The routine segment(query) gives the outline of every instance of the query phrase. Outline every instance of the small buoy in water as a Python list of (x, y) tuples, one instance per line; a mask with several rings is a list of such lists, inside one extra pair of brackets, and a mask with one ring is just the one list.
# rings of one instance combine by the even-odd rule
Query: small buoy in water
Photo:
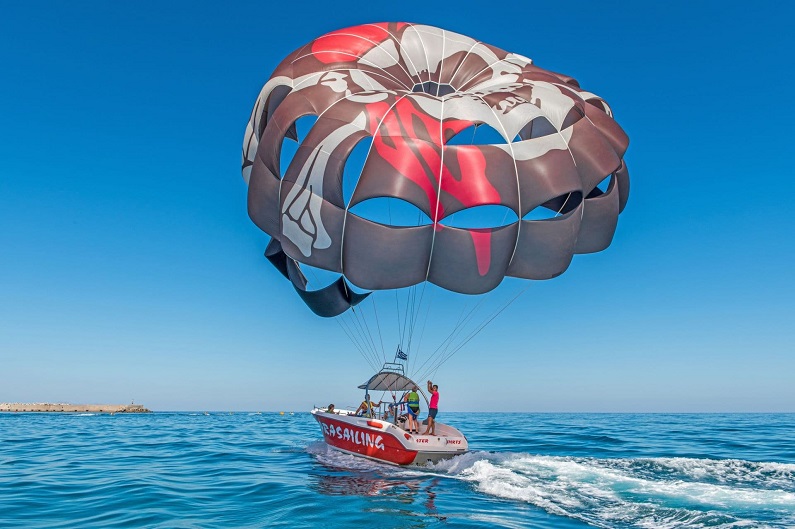
[(285, 414), (282, 410), (282, 412), (280, 412), (280, 415), (284, 415)]

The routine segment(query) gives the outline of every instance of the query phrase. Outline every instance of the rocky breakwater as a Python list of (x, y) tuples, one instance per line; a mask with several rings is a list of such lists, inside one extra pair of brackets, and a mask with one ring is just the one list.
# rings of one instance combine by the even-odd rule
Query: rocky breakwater
[(40, 412), (105, 413), (150, 413), (152, 411), (139, 404), (120, 405), (106, 404), (79, 404), (57, 403), (0, 403), (0, 412)]

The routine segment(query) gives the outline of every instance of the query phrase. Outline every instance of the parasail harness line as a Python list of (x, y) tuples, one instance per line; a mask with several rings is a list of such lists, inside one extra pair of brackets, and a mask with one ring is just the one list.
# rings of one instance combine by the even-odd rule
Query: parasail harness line
[(354, 335), (353, 335), (351, 330), (347, 327), (347, 323), (342, 321), (341, 319), (335, 319), (337, 323), (346, 335), (351, 343), (355, 346), (358, 351), (363, 358), (371, 367), (371, 368), (375, 369), (372, 360), (366, 355), (364, 350)]
[(382, 355), (386, 356), (385, 355), (383, 341), (383, 337), (381, 331), (380, 324), (377, 311), (375, 300), (376, 299), (372, 298), (372, 302), (373, 310), (376, 322), (376, 324), (379, 336), (379, 340), (381, 345)]
[[(431, 290), (431, 294), (428, 301), (426, 306), (425, 315), (423, 320), (422, 329), (417, 343), (416, 350), (421, 350), (422, 344), (430, 314), (431, 306), (434, 300), (433, 295), (433, 290)], [(420, 311), (422, 307), (422, 301), (418, 309), (418, 317)], [(424, 289), (423, 291), (423, 298), (424, 296)], [(407, 370), (408, 368), (408, 362), (407, 364)]]
[[(366, 333), (366, 337), (376, 359), (378, 358), (378, 350), (372, 333), (367, 322), (367, 319), (364, 314), (356, 310), (356, 307), (352, 307), (351, 311), (354, 316), (359, 323), (360, 327), (363, 329), (363, 333)], [(383, 357), (383, 351), (382, 354)]]
[(442, 356), (427, 369), (421, 376), (416, 378), (422, 379), (429, 375), (435, 375), (436, 371), (454, 355), (474, 338), (487, 326), (528, 290), (532, 283), (526, 286), (514, 296), (503, 306), (496, 311), (489, 317), (485, 320), (461, 342), (451, 351), (447, 354)]
[[(412, 350), (413, 344), (413, 338), (417, 323), (418, 320), (419, 310), (421, 306), (425, 291), (425, 284), (424, 284), (419, 296), (419, 301), (417, 301), (417, 294), (415, 289), (412, 299), (411, 318), (411, 324), (407, 339), (404, 341), (408, 350)], [(407, 368), (408, 370), (408, 359), (406, 359)]]
[[(450, 344), (462, 331), (474, 315), (484, 300), (481, 300), (467, 312), (467, 305), (463, 307), (456, 323), (449, 333), (436, 348), (415, 371), (420, 371), (439, 354), (447, 350)], [(421, 379), (424, 377), (419, 377), (417, 378)]]
[(363, 356), (370, 366), (374, 369), (378, 366), (378, 361), (377, 354), (368, 346), (366, 338), (359, 322), (353, 315), (351, 315), (344, 318), (339, 318), (338, 321), (343, 329), (347, 326), (353, 330), (348, 334), (349, 338), (357, 344)]
[[(366, 325), (366, 319), (360, 318), (356, 310), (357, 305), (351, 305), (351, 311), (354, 316), (349, 318), (351, 322), (339, 317), (334, 319), (363, 358), (373, 370), (382, 362), (378, 357), (378, 352), (369, 329)], [(273, 239), (269, 245), (269, 251), (266, 251), (266, 256), (286, 277), (293, 266), (303, 280), (304, 287), (307, 283), (302, 273), (300, 265), (287, 262), (289, 258), (284, 253), (277, 241)], [(345, 295), (352, 298), (358, 295), (348, 289), (347, 283), (343, 278), (342, 285)], [(316, 282), (321, 283), (312, 268), (308, 269)], [(275, 252), (278, 247), (278, 254)]]

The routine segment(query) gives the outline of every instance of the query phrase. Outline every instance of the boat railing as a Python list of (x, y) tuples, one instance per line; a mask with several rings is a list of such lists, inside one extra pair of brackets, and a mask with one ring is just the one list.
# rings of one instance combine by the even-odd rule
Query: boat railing
[(397, 373), (401, 375), (405, 375), (404, 367), (401, 363), (393, 362), (385, 362), (381, 370), (382, 372), (386, 371), (387, 372), (392, 372)]

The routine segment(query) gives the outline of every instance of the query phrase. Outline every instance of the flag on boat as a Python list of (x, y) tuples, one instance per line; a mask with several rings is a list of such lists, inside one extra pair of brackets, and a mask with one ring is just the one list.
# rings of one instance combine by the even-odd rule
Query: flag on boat
[(408, 355), (400, 349), (398, 349), (397, 354), (397, 358), (398, 358), (402, 360), (406, 360), (408, 359)]

